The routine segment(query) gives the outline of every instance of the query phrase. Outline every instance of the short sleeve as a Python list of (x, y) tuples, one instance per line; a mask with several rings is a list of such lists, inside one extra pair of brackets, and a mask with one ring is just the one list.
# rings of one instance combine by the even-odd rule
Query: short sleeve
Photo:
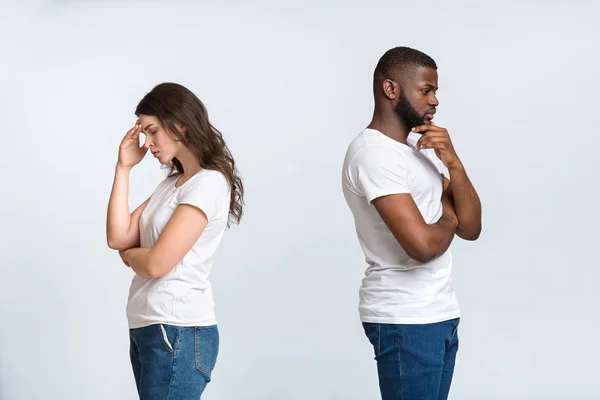
[(197, 176), (193, 177), (191, 181), (184, 185), (180, 194), (179, 204), (187, 204), (192, 205), (202, 210), (206, 215), (209, 221), (221, 215), (224, 210), (229, 210), (230, 194), (230, 187), (227, 180), (223, 174), (219, 172), (210, 170), (204, 170)]
[(355, 184), (357, 188), (366, 198), (369, 203), (379, 197), (388, 195), (410, 193), (408, 182), (408, 174), (406, 161), (399, 152), (389, 148), (386, 146), (374, 145), (362, 149), (357, 153), (351, 163), (350, 168), (351, 179)]

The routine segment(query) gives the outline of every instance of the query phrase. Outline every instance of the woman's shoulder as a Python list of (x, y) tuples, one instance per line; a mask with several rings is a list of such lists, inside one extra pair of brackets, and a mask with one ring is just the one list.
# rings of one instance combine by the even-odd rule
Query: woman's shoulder
[(223, 186), (228, 187), (229, 185), (228, 181), (225, 175), (221, 172), (216, 170), (206, 169), (201, 169), (191, 180), (191, 185), (195, 184), (208, 185)]

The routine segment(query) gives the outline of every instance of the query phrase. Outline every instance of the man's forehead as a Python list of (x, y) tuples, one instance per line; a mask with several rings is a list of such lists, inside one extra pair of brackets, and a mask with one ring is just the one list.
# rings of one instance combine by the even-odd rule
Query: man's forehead
[(438, 77), (437, 70), (433, 68), (421, 66), (418, 66), (411, 71), (406, 77), (406, 81), (404, 82), (409, 82), (415, 85), (429, 85), (433, 87), (437, 88), (438, 84)]
[(430, 67), (420, 66), (415, 69), (414, 74), (415, 78), (419, 79), (420, 80), (433, 80), (437, 81), (438, 77), (438, 74), (436, 69)]

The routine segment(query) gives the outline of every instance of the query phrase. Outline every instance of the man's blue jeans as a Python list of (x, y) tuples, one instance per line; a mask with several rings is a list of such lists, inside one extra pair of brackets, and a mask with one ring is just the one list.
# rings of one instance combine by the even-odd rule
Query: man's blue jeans
[(450, 389), (459, 342), (457, 334), (459, 318), (447, 321), (429, 324), (391, 324), (363, 323), (364, 330), (374, 348), (375, 358), (377, 362), (380, 389), (382, 400), (446, 400)]
[(159, 324), (130, 330), (130, 357), (140, 400), (198, 400), (211, 378), (211, 374), (215, 366), (219, 348), (219, 336), (217, 326), (203, 327), (183, 327)]

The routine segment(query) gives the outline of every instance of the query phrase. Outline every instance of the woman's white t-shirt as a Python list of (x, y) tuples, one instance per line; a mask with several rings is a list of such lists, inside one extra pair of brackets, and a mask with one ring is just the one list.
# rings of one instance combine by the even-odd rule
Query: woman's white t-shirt
[(203, 169), (178, 188), (176, 182), (180, 175), (168, 177), (157, 186), (140, 218), (140, 248), (153, 248), (166, 224), (179, 204), (189, 204), (202, 210), (206, 215), (208, 223), (202, 234), (190, 250), (167, 275), (159, 278), (143, 278), (136, 274), (131, 283), (127, 308), (128, 325), (130, 329), (138, 328), (157, 323), (181, 326), (208, 326), (216, 324), (212, 288), (208, 278), (212, 268), (214, 255), (221, 241), (227, 225), (229, 214), (231, 187), (224, 175), (217, 171)]

